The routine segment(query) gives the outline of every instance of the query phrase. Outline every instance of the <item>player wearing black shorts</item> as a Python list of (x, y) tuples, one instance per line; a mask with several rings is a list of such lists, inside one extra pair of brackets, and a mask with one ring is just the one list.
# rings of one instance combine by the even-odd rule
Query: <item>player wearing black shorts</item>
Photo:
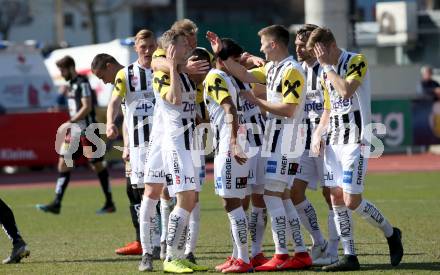
[[(86, 77), (76, 73), (74, 59), (68, 55), (55, 62), (65, 80), (69, 82), (69, 88), (67, 96), (70, 120), (59, 128), (68, 128), (65, 140), (62, 146), (58, 163), (58, 168), (59, 176), (56, 183), (55, 196), (54, 200), (50, 203), (45, 205), (37, 204), (37, 209), (55, 214), (60, 213), (62, 199), (70, 180), (70, 176), (73, 165), (72, 160), (77, 160), (82, 154), (87, 158), (92, 169), (97, 173), (105, 198), (105, 203), (103, 207), (97, 211), (97, 214), (111, 213), (117, 211), (113, 202), (110, 186), (108, 171), (103, 161), (103, 155), (97, 157), (97, 147), (90, 139), (90, 135), (86, 136), (86, 131), (91, 124), (96, 123), (94, 104), (96, 96), (94, 94)], [(99, 138), (98, 128), (93, 131), (96, 138)]]

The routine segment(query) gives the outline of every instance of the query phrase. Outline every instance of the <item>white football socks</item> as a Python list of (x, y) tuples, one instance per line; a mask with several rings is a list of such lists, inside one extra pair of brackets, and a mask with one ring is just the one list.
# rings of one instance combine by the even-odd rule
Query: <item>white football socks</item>
[(241, 206), (229, 212), (228, 213), (228, 217), (230, 221), (231, 225), (232, 233), (233, 237), (237, 250), (237, 258), (242, 260), (246, 263), (250, 262), (249, 258), (247, 238), (248, 228), (246, 215), (242, 207)]
[(154, 233), (155, 222), (156, 212), (156, 206), (159, 200), (154, 200), (150, 198), (144, 196), (141, 203), (139, 219), (140, 231), (140, 236), (143, 255), (147, 254), (152, 254), (152, 236)]
[(378, 208), (373, 204), (367, 200), (363, 199), (359, 206), (354, 211), (357, 213), (364, 219), (369, 223), (375, 227), (378, 228), (383, 231), (384, 235), (388, 238), (389, 237), (393, 234), (393, 229), (391, 225), (388, 221), (382, 214)]
[(270, 215), (271, 221), (273, 240), (275, 244), (275, 254), (288, 254), (287, 244), (288, 242), (288, 234), (287, 228), (288, 224), (286, 215), (286, 211), (281, 198), (279, 197), (264, 195), (263, 197), (268, 211)]

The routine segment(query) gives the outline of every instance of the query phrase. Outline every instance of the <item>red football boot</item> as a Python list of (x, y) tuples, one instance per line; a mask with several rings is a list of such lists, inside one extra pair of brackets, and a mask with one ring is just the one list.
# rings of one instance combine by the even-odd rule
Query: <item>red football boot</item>
[(270, 260), (266, 258), (262, 252), (260, 252), (255, 256), (251, 258), (251, 263), (254, 268), (259, 266), (263, 265), (269, 261)]
[(233, 265), (233, 263), (237, 260), (231, 256), (228, 256), (226, 262), (225, 262), (222, 264), (216, 266), (215, 269), (217, 272), (221, 272), (224, 269), (228, 268)]
[(312, 259), (308, 253), (306, 252), (302, 252), (298, 253), (294, 253), (296, 254), (288, 260), (284, 265), (284, 269), (289, 270), (298, 270), (307, 269), (311, 267), (312, 265)]
[(142, 255), (142, 250), (141, 243), (137, 241), (136, 241), (129, 243), (122, 247), (115, 250), (115, 253), (119, 255)]
[(255, 268), (255, 271), (275, 271), (284, 270), (284, 265), (289, 258), (289, 255), (287, 254), (274, 254), (273, 257), (269, 261), (262, 265)]
[(249, 263), (245, 263), (242, 259), (238, 259), (229, 267), (222, 270), (222, 273), (244, 273), (253, 272), (253, 268), (251, 264)]

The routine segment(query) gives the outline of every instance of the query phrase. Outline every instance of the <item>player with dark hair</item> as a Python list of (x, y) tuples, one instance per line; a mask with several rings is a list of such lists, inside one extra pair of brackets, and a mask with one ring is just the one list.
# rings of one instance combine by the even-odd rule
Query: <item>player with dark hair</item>
[[(97, 214), (114, 213), (116, 209), (113, 203), (108, 171), (105, 165), (103, 156), (96, 156), (97, 154), (106, 152), (97, 152), (97, 146), (86, 135), (86, 129), (93, 124), (97, 122), (95, 116), (96, 95), (91, 88), (87, 77), (77, 74), (73, 57), (66, 56), (56, 62), (57, 66), (65, 80), (69, 82), (69, 89), (67, 95), (67, 101), (69, 110), (70, 120), (59, 128), (68, 128), (64, 144), (62, 146), (58, 164), (58, 172), (60, 173), (56, 183), (55, 196), (53, 202), (45, 205), (39, 204), (35, 207), (41, 211), (55, 214), (59, 214), (61, 209), (61, 203), (66, 189), (70, 181), (71, 172), (73, 165), (66, 165), (66, 157), (70, 157), (74, 160), (78, 159), (83, 154), (87, 158), (92, 169), (96, 172), (100, 182), (102, 190), (105, 196), (105, 202), (103, 207), (97, 211)], [(76, 146), (75, 142), (79, 140), (79, 148), (74, 152), (72, 152)], [(93, 132), (95, 137), (99, 137), (98, 128)]]
[[(311, 139), (312, 133), (319, 123), (321, 115), (325, 112), (330, 112), (330, 102), (324, 100), (324, 94), (323, 87), (321, 83), (321, 74), (322, 68), (312, 53), (308, 52), (306, 48), (307, 41), (310, 35), (318, 26), (311, 24), (304, 24), (297, 32), (295, 42), (295, 47), (298, 61), (302, 63), (306, 78), (306, 96), (304, 110), (304, 117), (303, 122), (306, 126), (306, 139), (305, 150), (301, 158), (300, 164), (291, 191), (291, 197), (303, 225), (309, 233), (312, 239), (311, 255), (313, 260), (313, 265), (328, 265), (338, 260), (338, 251), (339, 239), (334, 221), (334, 214), (330, 199), (330, 188), (325, 186), (325, 182), (324, 177), (329, 177), (323, 173), (323, 155), (315, 156), (310, 149)], [(305, 194), (307, 189), (316, 190), (319, 182), (324, 196), (329, 207), (328, 220), (329, 241), (325, 240), (320, 229), (315, 209)]]
[[(267, 100), (258, 98), (252, 93), (245, 93), (246, 98), (251, 102), (267, 113), (267, 117), (265, 133), (265, 144), (263, 144), (263, 151), (267, 156), (265, 173), (264, 200), (271, 219), (273, 238), (275, 245), (275, 253), (272, 259), (266, 263), (255, 268), (256, 271), (270, 271), (309, 268), (312, 264), (312, 260), (307, 252), (300, 229), (299, 217), (290, 197), (290, 189), (300, 160), (290, 154), (292, 145), (288, 141), (288, 146), (282, 146), (282, 140), (287, 139), (292, 140), (296, 143), (303, 112), (305, 95), (303, 88), (305, 84), (303, 70), (288, 52), (289, 31), (284, 27), (279, 25), (273, 25), (258, 31), (261, 39), (261, 50), (270, 62), (261, 67), (256, 68), (249, 71), (231, 58), (229, 58), (222, 53), (222, 44), (216, 34), (208, 32), (207, 37), (210, 42), (214, 52), (221, 58), (229, 72), (244, 82), (266, 84), (267, 94)], [(295, 244), (295, 255), (290, 259), (287, 246), (290, 238)]]

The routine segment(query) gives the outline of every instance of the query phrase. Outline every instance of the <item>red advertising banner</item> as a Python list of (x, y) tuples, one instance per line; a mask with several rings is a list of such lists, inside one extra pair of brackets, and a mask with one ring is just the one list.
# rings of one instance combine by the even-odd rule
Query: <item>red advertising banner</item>
[(57, 163), (58, 155), (55, 149), (55, 140), (58, 127), (69, 119), (68, 113), (55, 112), (53, 113), (38, 113), (16, 114), (10, 114), (0, 115), (0, 166), (31, 166), (54, 165)]

